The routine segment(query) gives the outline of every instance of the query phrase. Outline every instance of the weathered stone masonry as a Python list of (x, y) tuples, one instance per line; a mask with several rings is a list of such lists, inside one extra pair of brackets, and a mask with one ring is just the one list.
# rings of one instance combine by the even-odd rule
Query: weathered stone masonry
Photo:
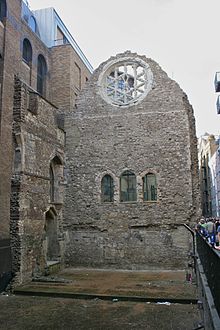
[[(65, 202), (65, 232), (66, 238), (65, 261), (70, 265), (126, 268), (130, 269), (181, 268), (186, 267), (190, 237), (182, 223), (193, 224), (199, 215), (198, 190), (197, 153), (195, 126), (192, 108), (189, 103), (186, 96), (175, 81), (171, 80), (153, 60), (129, 52), (111, 58), (97, 69), (87, 85), (80, 95), (75, 112), (66, 119), (65, 129), (67, 137), (66, 144), (67, 171), (68, 179)], [(149, 66), (153, 74), (153, 87), (145, 98), (138, 103), (127, 106), (121, 106), (113, 105), (101, 96), (99, 82), (100, 75), (110, 61), (123, 60), (123, 57), (145, 61)], [(132, 171), (136, 175), (137, 202), (120, 203), (120, 176), (126, 170)], [(146, 173), (156, 173), (158, 188), (158, 196), (157, 201), (145, 202), (143, 198), (142, 179)], [(114, 201), (110, 203), (101, 203), (101, 180), (106, 173), (112, 176), (114, 183)]]
[[(0, 18), (0, 159), (0, 208), (1, 212), (0, 229), (0, 291), (4, 288), (13, 271), (16, 283), (28, 282), (33, 276), (44, 273), (48, 262), (58, 261), (73, 266), (111, 267), (132, 269), (179, 268), (186, 267), (191, 237), (181, 223), (195, 223), (199, 215), (199, 202), (196, 135), (193, 111), (185, 95), (176, 82), (168, 78), (158, 65), (150, 59), (127, 52), (111, 58), (100, 66), (89, 80), (91, 67), (73, 45), (66, 43), (47, 48), (37, 31), (33, 31), (24, 15), (22, 0), (8, 0), (5, 16)], [(127, 193), (123, 182), (125, 174), (132, 174), (132, 199), (122, 202), (122, 194)], [(103, 200), (103, 178), (111, 183), (111, 195), (109, 199)], [(151, 177), (154, 197), (146, 199), (148, 173)], [(39, 57), (44, 59), (46, 70), (42, 77), (38, 74)], [(28, 61), (24, 55), (25, 41), (29, 44), (32, 56)], [(43, 78), (42, 90), (37, 87)], [(113, 63), (118, 67), (111, 72)], [(123, 61), (129, 65), (123, 67)], [(144, 86), (146, 79), (150, 82)]]
[[(52, 200), (50, 192), (51, 188), (50, 167), (50, 163), (56, 158), (61, 160), (59, 166), (63, 169), (64, 149), (64, 132), (57, 127), (56, 122), (57, 109), (49, 103), (43, 99), (35, 92), (25, 84), (16, 78), (15, 82), (14, 105), (13, 117), (14, 117), (13, 129), (14, 151), (14, 168), (12, 180), (11, 209), (11, 236), (13, 263), (13, 271), (16, 276), (16, 281), (21, 282), (28, 281), (35, 275), (44, 273), (47, 260), (53, 260), (62, 261), (63, 247), (62, 222), (63, 187), (62, 183), (63, 179), (61, 170), (59, 181), (59, 186), (54, 189), (59, 189), (56, 194), (56, 198)], [(48, 256), (48, 251), (52, 246), (54, 250), (54, 254)], [(50, 227), (48, 231), (46, 227)]]
[[(62, 239), (62, 197), (63, 183), (62, 172), (64, 165), (64, 133), (61, 126), (65, 112), (72, 111), (75, 104), (75, 98), (89, 77), (91, 68), (89, 64), (74, 45), (64, 43), (57, 46), (52, 42), (50, 47), (43, 42), (43, 34), (39, 32), (39, 28), (44, 29), (34, 12), (30, 11), (26, 1), (14, 0), (3, 0), (1, 5), (0, 28), (0, 189), (0, 291), (4, 289), (12, 275), (12, 269), (18, 281), (30, 280), (31, 275), (44, 270), (45, 261), (62, 260), (63, 246)], [(46, 70), (41, 77), (38, 70), (40, 58), (44, 60)], [(20, 87), (17, 79), (16, 86), (14, 80), (15, 74), (23, 82)], [(36, 24), (35, 28), (30, 26), (30, 17)], [(54, 20), (54, 30), (56, 34), (57, 24)], [(76, 76), (78, 70), (81, 76)], [(55, 186), (51, 189), (51, 182)], [(43, 86), (40, 91), (39, 85)], [(64, 34), (68, 32), (64, 29)], [(56, 114), (60, 115), (59, 119)]]

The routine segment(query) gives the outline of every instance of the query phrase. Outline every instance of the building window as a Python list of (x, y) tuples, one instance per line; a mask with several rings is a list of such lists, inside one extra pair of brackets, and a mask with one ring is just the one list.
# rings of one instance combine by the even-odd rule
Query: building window
[(81, 87), (81, 70), (79, 66), (75, 63), (76, 73), (76, 77), (75, 84), (76, 86), (80, 91)]
[(57, 33), (55, 42), (55, 46), (69, 44), (69, 42), (67, 38), (58, 26), (57, 27)]
[(6, 1), (4, 0), (0, 0), (0, 21), (2, 21), (7, 15), (7, 10)]
[(139, 102), (149, 93), (152, 88), (153, 84), (153, 74), (149, 65), (145, 61), (133, 59), (129, 59), (126, 56), (124, 59), (112, 61), (106, 66), (100, 76), (99, 81), (100, 90), (101, 94), (107, 102), (114, 105), (123, 106), (127, 106)]
[(38, 56), (37, 73), (37, 92), (38, 90), (39, 94), (44, 95), (46, 94), (46, 83), (47, 67), (45, 59), (42, 54)]
[(120, 178), (120, 201), (123, 202), (130, 202), (135, 201), (137, 200), (136, 185), (136, 178), (135, 174), (130, 171), (126, 170), (127, 171), (123, 172)]
[(101, 198), (102, 202), (113, 202), (114, 192), (113, 178), (109, 175), (105, 175), (102, 179), (101, 184)]
[(50, 178), (50, 202), (53, 203), (62, 203), (62, 194), (61, 190), (60, 183), (63, 179), (63, 165), (59, 157), (57, 156), (55, 156), (52, 160), (50, 164), (49, 172)]
[(37, 26), (35, 18), (32, 16), (30, 18), (29, 25), (32, 31), (36, 33), (37, 31)]
[(147, 173), (143, 178), (143, 197), (144, 201), (156, 201), (157, 199), (157, 185), (156, 178), (155, 174), (151, 173)]
[(29, 65), (31, 64), (32, 60), (32, 48), (30, 43), (29, 40), (25, 38), (23, 41), (23, 50), (22, 57), (25, 62)]
[(54, 202), (54, 182), (55, 184), (54, 175), (54, 171), (52, 165), (51, 163), (49, 171), (50, 175), (50, 201), (53, 202)]

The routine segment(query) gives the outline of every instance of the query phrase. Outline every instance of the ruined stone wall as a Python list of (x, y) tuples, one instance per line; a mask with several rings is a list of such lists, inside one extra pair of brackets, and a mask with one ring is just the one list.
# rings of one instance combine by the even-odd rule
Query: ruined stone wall
[(59, 253), (56, 257), (57, 260), (62, 261), (63, 248), (62, 237), (62, 211), (63, 177), (60, 177), (59, 186), (61, 199), (52, 201), (50, 195), (50, 163), (56, 156), (63, 162), (64, 154), (64, 132), (59, 129), (56, 124), (56, 117), (57, 109), (38, 95), (18, 79), (15, 82), (14, 104), (13, 115), (14, 120), (13, 131), (13, 138), (14, 164), (12, 182), (11, 215), (11, 234), (13, 265), (13, 271), (16, 275), (16, 281), (23, 282), (31, 279), (33, 275), (43, 273), (46, 266), (47, 256), (46, 228), (46, 211), (54, 212), (55, 230), (57, 235), (56, 239), (59, 246)]
[[(166, 269), (186, 267), (191, 237), (182, 224), (193, 224), (199, 212), (198, 198), (197, 155), (193, 112), (185, 95), (176, 82), (170, 79), (153, 60), (137, 56), (137, 54), (126, 53), (110, 58), (109, 62), (125, 57), (132, 59), (136, 58), (147, 62), (153, 74), (153, 88), (143, 100), (133, 105), (125, 106), (119, 106), (108, 103), (101, 97), (99, 87), (99, 76), (108, 62), (103, 63), (95, 72), (79, 98), (75, 112), (66, 119), (66, 141), (67, 173), (68, 179), (65, 203), (66, 264), (73, 265), (125, 268), (132, 269), (152, 269), (161, 268)], [(137, 202), (120, 202), (120, 177), (124, 170), (131, 170), (137, 177)], [(156, 174), (158, 186), (158, 201), (143, 201), (142, 179), (147, 172), (152, 172)], [(106, 174), (111, 175), (114, 181), (114, 201), (110, 203), (102, 203), (101, 198), (101, 179)]]
[(189, 142), (191, 161), (191, 168), (192, 190), (192, 194), (193, 204), (192, 209), (191, 222), (195, 224), (200, 219), (202, 214), (201, 203), (200, 183), (199, 174), (198, 152), (198, 142), (196, 134), (195, 124), (195, 120), (192, 106), (189, 104), (186, 94), (184, 98), (185, 107), (187, 112), (189, 124)]

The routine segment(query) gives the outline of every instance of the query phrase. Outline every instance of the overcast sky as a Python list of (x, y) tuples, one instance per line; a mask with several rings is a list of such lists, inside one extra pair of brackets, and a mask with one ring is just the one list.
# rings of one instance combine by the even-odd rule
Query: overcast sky
[(113, 0), (109, 1), (97, 0), (29, 0), (29, 5), (32, 10), (49, 7), (54, 7), (74, 38), (81, 48), (94, 68), (98, 67), (100, 63), (106, 60), (112, 55), (129, 50), (151, 58), (156, 61), (169, 76), (178, 82), (181, 88), (185, 91), (194, 109), (196, 121), (197, 137), (201, 136), (206, 132), (220, 135), (220, 117), (216, 111), (216, 103), (217, 95), (214, 90), (214, 76), (216, 71), (220, 71), (220, 0)]

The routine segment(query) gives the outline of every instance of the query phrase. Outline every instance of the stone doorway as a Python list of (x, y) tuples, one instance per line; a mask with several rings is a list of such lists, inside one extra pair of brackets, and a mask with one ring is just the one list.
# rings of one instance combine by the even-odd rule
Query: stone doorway
[(47, 262), (52, 261), (59, 261), (60, 252), (60, 248), (58, 240), (57, 225), (57, 214), (54, 208), (50, 208), (46, 213), (45, 218), (45, 236), (46, 234), (45, 241), (45, 252), (46, 260)]

